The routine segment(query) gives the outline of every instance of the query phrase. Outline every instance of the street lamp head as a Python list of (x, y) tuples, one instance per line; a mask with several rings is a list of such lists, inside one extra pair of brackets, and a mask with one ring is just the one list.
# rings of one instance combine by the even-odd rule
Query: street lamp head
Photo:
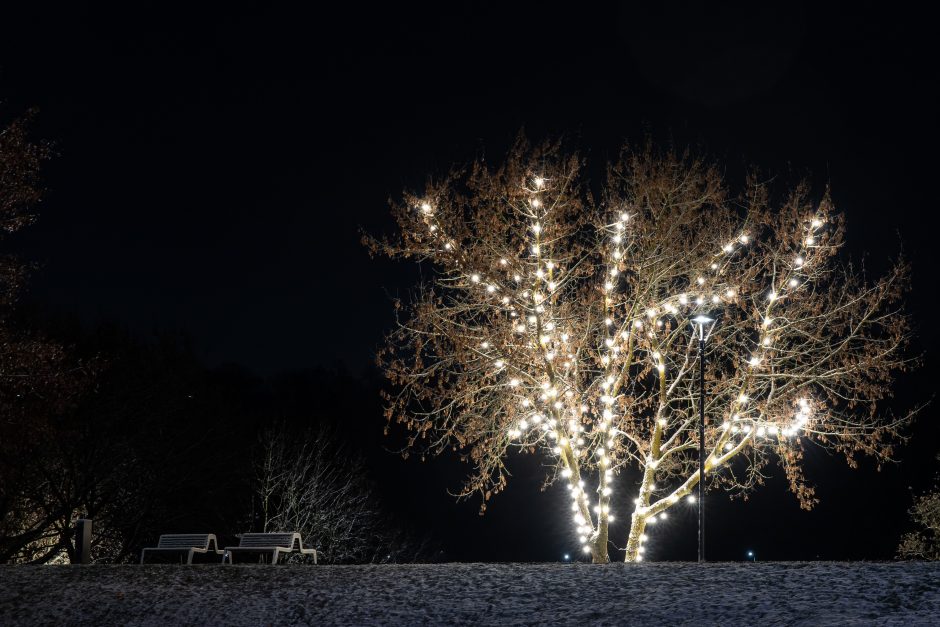
[(701, 314), (692, 319), (693, 326), (696, 326), (699, 333), (701, 339), (704, 339), (706, 332), (706, 326), (710, 325), (715, 322), (715, 320), (703, 314)]

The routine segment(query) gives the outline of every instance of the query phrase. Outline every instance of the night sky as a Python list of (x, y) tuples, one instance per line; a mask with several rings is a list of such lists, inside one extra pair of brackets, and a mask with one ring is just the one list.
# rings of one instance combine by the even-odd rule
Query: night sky
[[(308, 4), (302, 9), (224, 4), (208, 7), (135, 2), (105, 8), (42, 6), (0, 10), (0, 116), (5, 120), (36, 106), (35, 136), (54, 141), (58, 155), (44, 172), (48, 192), (37, 224), (5, 243), (40, 265), (27, 297), (48, 309), (76, 314), (86, 321), (114, 320), (142, 336), (162, 329), (188, 332), (208, 367), (237, 363), (261, 375), (320, 366), (365, 373), (393, 320), (390, 296), (404, 294), (419, 275), (413, 265), (370, 259), (359, 243), (360, 227), (376, 234), (392, 230), (386, 200), (479, 155), (497, 162), (521, 128), (533, 139), (563, 136), (600, 164), (624, 143), (647, 137), (698, 147), (722, 161), (733, 184), (752, 163), (789, 181), (804, 175), (831, 187), (836, 207), (848, 217), (848, 253), (878, 274), (902, 249), (915, 267), (910, 305), (917, 325), (916, 350), (926, 352), (926, 366), (897, 382), (897, 411), (932, 399), (937, 371), (935, 183), (938, 139), (934, 32), (928, 15), (877, 5), (826, 11), (789, 2), (775, 8), (665, 5), (653, 10), (453, 3), (432, 9), (350, 4), (343, 9)], [(935, 405), (923, 410), (897, 466), (877, 473), (868, 464), (853, 472), (818, 449), (806, 463), (822, 501), (814, 513), (801, 512), (780, 481), (773, 481), (746, 502), (710, 496), (709, 555), (715, 559), (741, 559), (750, 548), (762, 559), (890, 559), (904, 525), (911, 494), (931, 485), (940, 441)], [(479, 518), (477, 502), (454, 504), (445, 489), (458, 487), (461, 468), (446, 461), (422, 466), (411, 459), (406, 484), (394, 489), (414, 518), (443, 538), (452, 559), (551, 560), (578, 549), (558, 505), (568, 501), (561, 488), (539, 495), (540, 471), (529, 459), (515, 462), (515, 483)], [(668, 523), (676, 540), (652, 547), (650, 559), (691, 559), (694, 555), (694, 517), (677, 512)], [(381, 420), (371, 419), (362, 428), (381, 428)]]

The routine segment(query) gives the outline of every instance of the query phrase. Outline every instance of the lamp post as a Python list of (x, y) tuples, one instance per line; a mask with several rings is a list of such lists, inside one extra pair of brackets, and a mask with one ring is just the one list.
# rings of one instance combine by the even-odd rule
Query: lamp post
[(706, 326), (713, 324), (715, 320), (705, 315), (698, 315), (692, 321), (699, 336), (699, 375), (700, 391), (699, 400), (700, 410), (699, 433), (699, 471), (698, 494), (699, 523), (698, 528), (698, 562), (704, 562), (704, 498), (705, 476), (705, 401), (704, 388), (705, 366), (705, 348)]

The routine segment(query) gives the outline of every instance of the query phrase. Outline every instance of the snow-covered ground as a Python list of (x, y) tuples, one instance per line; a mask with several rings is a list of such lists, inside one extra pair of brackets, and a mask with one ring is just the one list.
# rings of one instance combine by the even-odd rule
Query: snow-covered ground
[(593, 566), (585, 564), (462, 564), (342, 566), (68, 566), (22, 567), (0, 566), (0, 625), (65, 624), (109, 625), (426, 624), (522, 624), (791, 625), (940, 625), (940, 563), (812, 563), (652, 563)]

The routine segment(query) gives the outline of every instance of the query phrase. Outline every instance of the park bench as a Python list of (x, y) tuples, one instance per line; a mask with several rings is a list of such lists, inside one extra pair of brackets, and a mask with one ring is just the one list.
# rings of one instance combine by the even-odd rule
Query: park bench
[(256, 555), (262, 563), (277, 564), (281, 554), (297, 553), (301, 555), (312, 555), (315, 565), (317, 561), (317, 554), (314, 548), (304, 548), (300, 533), (279, 532), (277, 533), (245, 533), (240, 536), (239, 546), (225, 548), (229, 558), (229, 563), (233, 565), (236, 556), (245, 555)]
[(192, 564), (195, 558), (207, 562), (220, 563), (224, 562), (224, 552), (218, 549), (218, 543), (215, 534), (164, 534), (159, 537), (158, 546), (143, 549), (141, 557), (141, 564), (144, 564), (148, 556), (162, 556), (162, 562)]

